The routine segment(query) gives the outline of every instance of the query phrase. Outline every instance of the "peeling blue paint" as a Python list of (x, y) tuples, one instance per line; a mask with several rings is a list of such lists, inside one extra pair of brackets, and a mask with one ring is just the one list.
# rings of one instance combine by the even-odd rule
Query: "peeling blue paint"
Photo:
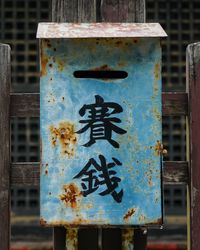
[[(105, 225), (110, 226), (162, 224), (161, 170), (161, 164), (159, 150), (162, 136), (161, 127), (161, 59), (160, 38), (96, 39), (41, 39), (41, 71), (40, 90), (42, 155), (41, 160), (41, 220), (48, 225)], [(104, 101), (117, 103), (123, 108), (123, 112), (113, 115), (121, 120), (121, 123), (114, 124), (124, 129), (127, 133), (121, 134), (113, 133), (111, 138), (120, 144), (120, 148), (114, 148), (107, 140), (98, 140), (89, 147), (82, 146), (89, 140), (90, 130), (80, 134), (75, 133), (84, 126), (79, 121), (85, 118), (80, 116), (79, 111), (84, 104), (94, 104), (96, 95), (103, 97)], [(118, 203), (109, 195), (102, 196), (98, 194), (105, 189), (105, 185), (99, 186), (98, 190), (85, 197), (81, 193), (83, 189), (80, 178), (74, 178), (83, 168), (91, 157), (97, 160), (99, 155), (103, 155), (111, 163), (113, 157), (119, 160), (122, 164), (111, 169), (117, 172), (115, 176), (121, 179), (116, 190), (118, 192), (123, 189), (122, 203)], [(102, 67), (111, 70), (120, 70), (128, 72), (128, 77), (124, 79), (83, 79), (75, 78), (73, 72), (79, 70), (98, 70)], [(65, 135), (69, 132), (75, 141), (66, 146), (60, 135), (63, 126)], [(64, 198), (66, 194), (65, 186), (72, 197), (66, 201)], [(73, 191), (68, 187), (73, 184)]]

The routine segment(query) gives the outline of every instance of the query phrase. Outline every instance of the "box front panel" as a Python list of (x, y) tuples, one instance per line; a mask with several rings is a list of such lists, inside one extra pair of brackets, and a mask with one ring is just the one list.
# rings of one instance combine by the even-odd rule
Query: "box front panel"
[(161, 174), (161, 74), (161, 57), (160, 42), (159, 38), (121, 39), (41, 39), (41, 79), (40, 83), (41, 111), (41, 223), (47, 225), (135, 225), (158, 224), (162, 223)]

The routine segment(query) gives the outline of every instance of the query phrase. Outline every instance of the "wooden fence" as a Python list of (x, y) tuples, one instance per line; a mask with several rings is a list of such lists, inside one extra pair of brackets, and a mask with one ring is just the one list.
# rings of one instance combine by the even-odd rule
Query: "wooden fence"
[[(188, 225), (188, 250), (195, 250), (200, 249), (200, 239), (198, 230), (200, 226), (200, 141), (200, 43), (188, 45), (187, 54), (187, 93), (163, 93), (162, 96), (163, 109), (162, 107), (163, 116), (185, 116), (187, 120), (187, 152), (188, 161), (184, 162), (176, 161), (164, 162), (163, 177), (164, 184), (184, 184), (188, 186), (188, 204), (190, 221)], [(8, 250), (10, 246), (10, 188), (14, 185), (21, 185), (25, 186), (30, 185), (39, 185), (39, 163), (10, 163), (10, 117), (39, 117), (39, 93), (10, 93), (10, 48), (6, 45), (0, 45), (0, 136), (1, 140), (0, 153), (1, 160), (0, 165), (0, 250)], [(83, 21), (88, 22), (95, 21), (144, 22), (145, 13), (144, 8), (143, 0), (132, 0), (118, 1), (104, 0), (99, 6), (100, 1), (84, 1), (52, 0), (53, 9), (52, 13), (53, 21)], [(78, 231), (78, 250), (94, 250), (99, 249), (99, 239), (101, 239), (102, 250), (114, 250), (127, 249), (124, 243), (126, 240), (126, 231), (119, 229), (97, 229), (82, 229)], [(134, 250), (146, 250), (147, 237), (146, 230), (142, 229), (136, 229), (129, 240), (133, 242)], [(54, 228), (54, 250), (62, 250), (66, 249), (66, 229), (59, 227)], [(74, 5), (75, 2), (79, 4)]]

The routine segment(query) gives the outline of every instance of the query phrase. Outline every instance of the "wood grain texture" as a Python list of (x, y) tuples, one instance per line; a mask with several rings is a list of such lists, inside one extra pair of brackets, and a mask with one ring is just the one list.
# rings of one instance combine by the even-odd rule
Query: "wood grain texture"
[(40, 95), (37, 93), (19, 93), (15, 94), (11, 94), (10, 98), (10, 114), (11, 116), (24, 117), (39, 117), (40, 113)]
[(0, 136), (1, 140), (0, 155), (0, 160), (1, 158), (0, 165), (0, 245), (1, 250), (6, 250), (10, 249), (10, 124), (9, 120), (10, 116), (10, 86), (11, 76), (10, 67), (11, 69), (10, 62), (10, 47), (7, 45), (0, 44)]
[[(40, 99), (39, 94), (35, 93), (23, 93), (21, 94), (11, 94), (11, 116), (22, 117), (39, 117), (40, 110), (40, 106), (39, 99)], [(188, 94), (186, 93), (178, 93), (174, 92), (176, 93), (163, 93), (162, 96), (162, 115), (165, 116), (170, 116), (187, 115), (188, 113)]]
[(133, 22), (140, 23), (145, 22), (145, 1), (143, 0), (103, 0), (101, 1), (100, 10), (100, 20), (104, 22)]
[(180, 161), (181, 162), (167, 161), (163, 163), (163, 182), (166, 184), (188, 184), (189, 182), (189, 175), (188, 162)]
[[(39, 185), (40, 174), (40, 170), (39, 163), (12, 163), (11, 182), (12, 186), (16, 186), (25, 185), (23, 186), (35, 185), (35, 186)], [(165, 184), (177, 184), (179, 183), (184, 184), (188, 184), (189, 175), (188, 172), (188, 163), (183, 161), (178, 162), (174, 161), (165, 161), (163, 165), (163, 180)]]
[(89, 22), (96, 22), (96, 12), (97, 14), (96, 7), (96, 0), (78, 0), (78, 22), (84, 22), (88, 23)]
[(188, 95), (187, 93), (175, 92), (167, 92), (162, 94), (162, 112), (164, 116), (177, 115), (187, 115), (188, 113)]
[(11, 174), (11, 185), (14, 186), (39, 186), (40, 180), (40, 168), (39, 163), (30, 163), (26, 162), (28, 163), (12, 163), (11, 165), (12, 169)]
[(196, 43), (188, 46), (187, 51), (187, 91), (189, 94), (189, 137), (190, 143), (189, 141), (189, 145), (190, 177), (190, 234), (190, 238), (191, 250), (200, 249), (200, 239), (199, 234), (200, 222), (200, 218), (199, 213), (200, 215), (200, 43)]
[(78, 22), (78, 0), (52, 0), (52, 21), (55, 22)]
[(52, 0), (52, 21), (55, 22), (76, 22), (74, 23), (81, 22), (96, 22), (96, 0)]

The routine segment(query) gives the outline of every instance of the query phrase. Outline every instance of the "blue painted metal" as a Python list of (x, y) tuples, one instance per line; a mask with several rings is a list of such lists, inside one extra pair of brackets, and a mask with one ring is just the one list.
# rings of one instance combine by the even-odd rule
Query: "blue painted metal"
[[(93, 39), (41, 39), (41, 80), (40, 84), (41, 110), (41, 223), (47, 225), (67, 225), (71, 226), (90, 225), (113, 226), (162, 224), (161, 169), (161, 69), (161, 51), (159, 38), (129, 38)], [(117, 109), (111, 115), (112, 107), (105, 111), (107, 115), (102, 122), (93, 121), (92, 125), (84, 120), (92, 120), (89, 116), (89, 109), (84, 110), (84, 105), (95, 104), (96, 101), (103, 102), (108, 106), (110, 102), (121, 106), (123, 110)], [(79, 70), (106, 71), (120, 70), (129, 73), (125, 79), (104, 79), (74, 78), (74, 72)], [(87, 142), (91, 141), (91, 126), (102, 124), (98, 127), (105, 133), (105, 127), (112, 128), (105, 121), (112, 117), (120, 119), (109, 122), (122, 129), (121, 133), (112, 131), (112, 134), (105, 139), (99, 133), (88, 147), (84, 146)], [(107, 164), (113, 162), (113, 167), (108, 169), (108, 165), (102, 171), (100, 155), (104, 156)], [(87, 195), (87, 179), (90, 173), (94, 178), (90, 179), (92, 187), (91, 193)], [(118, 149), (114, 143), (114, 147), (109, 138), (120, 144)], [(89, 168), (81, 173), (85, 166)], [(86, 165), (92, 157), (91, 164)], [(87, 125), (84, 131), (79, 131)], [(110, 174), (106, 178), (106, 171)], [(95, 161), (100, 166), (95, 166)], [(111, 185), (117, 184), (116, 188)]]

